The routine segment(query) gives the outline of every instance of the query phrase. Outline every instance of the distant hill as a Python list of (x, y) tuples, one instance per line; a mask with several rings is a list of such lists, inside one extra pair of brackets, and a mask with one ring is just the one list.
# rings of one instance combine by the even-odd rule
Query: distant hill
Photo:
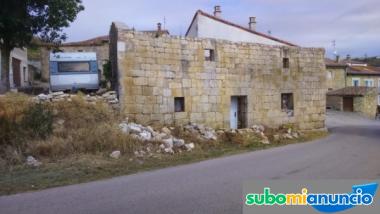
[(359, 61), (369, 64), (367, 65), (369, 65), (377, 67), (380, 67), (380, 57), (369, 57), (365, 58), (355, 58), (352, 60)]

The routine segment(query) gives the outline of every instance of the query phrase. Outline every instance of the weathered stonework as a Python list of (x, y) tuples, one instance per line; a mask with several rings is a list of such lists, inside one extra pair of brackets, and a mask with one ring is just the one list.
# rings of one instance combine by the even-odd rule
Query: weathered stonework
[[(189, 122), (201, 123), (216, 128), (230, 128), (230, 118), (231, 96), (247, 96), (246, 118), (248, 127), (258, 123), (273, 127), (284, 124), (293, 123), (299, 128), (305, 130), (320, 129), (325, 127), (326, 85), (326, 73), (324, 61), (324, 50), (317, 48), (271, 46), (251, 43), (237, 43), (221, 40), (177, 37), (173, 36), (164, 36), (157, 38), (131, 30), (118, 24), (113, 24), (110, 33), (110, 55), (114, 76), (117, 80), (117, 84), (122, 111), (130, 118), (142, 123), (149, 123), (156, 122), (168, 124), (181, 124)], [(293, 93), (294, 101), (294, 116), (290, 116), (281, 109), (281, 93)], [(175, 112), (174, 97), (185, 97), (185, 112)], [(205, 61), (204, 49), (213, 49), (215, 61)], [(283, 68), (283, 57), (289, 58), (290, 68)]]
[(346, 68), (342, 67), (327, 67), (327, 86), (328, 90), (335, 90), (346, 87), (346, 83), (345, 85), (346, 79)]
[(359, 97), (355, 97), (353, 101), (354, 101), (354, 111), (357, 112), (358, 112), (369, 118), (373, 119), (376, 117), (377, 111), (377, 92), (375, 88), (373, 88), (370, 92), (363, 96)]

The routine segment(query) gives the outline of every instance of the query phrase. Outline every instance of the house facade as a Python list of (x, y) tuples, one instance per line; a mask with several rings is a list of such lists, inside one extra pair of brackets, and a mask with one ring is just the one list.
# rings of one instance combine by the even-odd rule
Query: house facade
[[(13, 88), (17, 88), (26, 87), (30, 85), (30, 76), (28, 70), (27, 49), (25, 48), (15, 48), (11, 51), (10, 56), (9, 69), (10, 87)], [(0, 62), (3, 60), (0, 55)], [(2, 72), (1, 69), (1, 65), (0, 68), (0, 73)]]
[(236, 42), (245, 42), (265, 44), (269, 45), (292, 46), (298, 46), (292, 43), (273, 37), (273, 36), (256, 31), (256, 17), (249, 17), (248, 24), (246, 27), (233, 23), (222, 18), (222, 12), (220, 6), (215, 6), (214, 11), (214, 15), (209, 14), (200, 10), (196, 12), (190, 25), (186, 33), (186, 37), (212, 38), (226, 40)]
[(353, 61), (349, 59), (338, 61), (340, 60), (335, 60), (325, 59), (327, 74), (327, 83), (329, 92), (327, 95), (327, 107), (339, 110), (346, 111), (360, 112), (369, 117), (374, 119), (379, 112), (380, 100), (380, 68), (370, 66), (365, 63)]
[(324, 49), (314, 48), (303, 48), (294, 46), (247, 43), (205, 38), (168, 36), (155, 37), (136, 31), (118, 23), (113, 23), (110, 32), (110, 56), (112, 67), (116, 81), (122, 111), (131, 119), (141, 123), (182, 124), (190, 122), (202, 123), (215, 128), (242, 128), (251, 126), (258, 123), (273, 127), (290, 123), (303, 130), (325, 129), (326, 81), (324, 58)]

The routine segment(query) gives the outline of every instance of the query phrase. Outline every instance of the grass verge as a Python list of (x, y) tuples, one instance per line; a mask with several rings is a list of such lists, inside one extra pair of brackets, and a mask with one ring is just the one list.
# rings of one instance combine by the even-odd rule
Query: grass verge
[(152, 157), (148, 157), (141, 159), (137, 158), (131, 153), (126, 153), (119, 159), (111, 159), (104, 153), (80, 154), (76, 154), (55, 160), (41, 160), (45, 163), (41, 167), (33, 168), (20, 164), (9, 168), (0, 170), (0, 195), (5, 195), (22, 192), (39, 190), (53, 187), (86, 182), (109, 178), (115, 176), (126, 175), (149, 170), (197, 162), (204, 160), (230, 155), (282, 146), (289, 144), (300, 143), (322, 138), (327, 136), (327, 132), (309, 132), (296, 139), (291, 139), (275, 141), (270, 144), (266, 145), (257, 142), (255, 139), (245, 135), (244, 143), (236, 143), (226, 142), (225, 139), (213, 144), (205, 144), (197, 145), (195, 149), (190, 152), (178, 153), (171, 155), (158, 154)]

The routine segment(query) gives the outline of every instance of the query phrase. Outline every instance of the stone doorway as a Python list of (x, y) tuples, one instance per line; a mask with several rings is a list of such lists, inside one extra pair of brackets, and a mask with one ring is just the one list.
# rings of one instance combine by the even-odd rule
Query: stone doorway
[(348, 112), (353, 112), (354, 108), (353, 103), (353, 97), (343, 97), (343, 111)]
[(20, 87), (21, 85), (21, 78), (20, 69), (21, 61), (15, 58), (12, 58), (12, 64), (13, 78), (14, 86), (16, 87)]
[(230, 118), (230, 128), (235, 129), (239, 129), (246, 128), (247, 126), (247, 96), (232, 96), (231, 99)]

